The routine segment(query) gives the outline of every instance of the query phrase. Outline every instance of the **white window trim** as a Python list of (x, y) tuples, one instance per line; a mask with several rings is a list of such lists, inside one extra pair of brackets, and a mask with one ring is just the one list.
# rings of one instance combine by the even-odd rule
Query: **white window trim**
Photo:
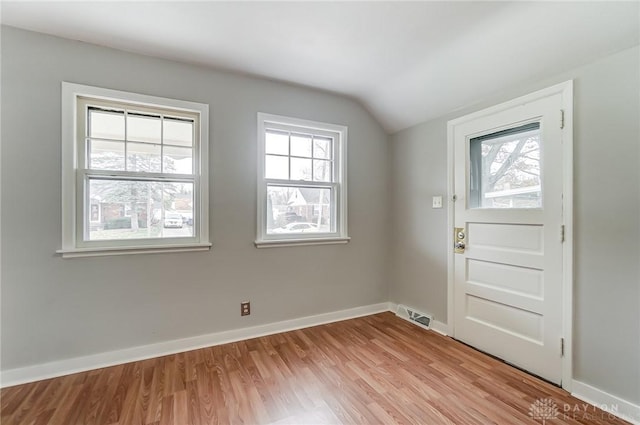
[[(346, 126), (325, 123), (258, 112), (257, 117), (257, 136), (258, 142), (257, 161), (257, 237), (255, 244), (257, 248), (278, 247), (306, 245), (341, 244), (349, 242), (347, 222), (347, 141), (348, 130)], [(287, 234), (267, 235), (266, 230), (266, 209), (267, 183), (265, 177), (265, 130), (268, 124), (272, 126), (303, 131), (312, 130), (320, 134), (329, 132), (337, 135), (334, 145), (334, 158), (338, 158), (335, 171), (338, 177), (332, 184), (338, 186), (335, 192), (335, 205), (336, 233), (312, 234), (303, 237), (299, 234), (285, 235)], [(313, 186), (327, 184), (315, 182), (282, 180), (282, 183), (290, 183)]]
[[(208, 163), (209, 125), (209, 108), (207, 104), (158, 97), (71, 83), (62, 82), (62, 151), (62, 248), (56, 251), (64, 258), (86, 257), (92, 256), (153, 253), (166, 252), (201, 251), (210, 249), (209, 234), (209, 167)], [(158, 240), (137, 240), (125, 241), (113, 247), (113, 240), (103, 246), (79, 246), (77, 225), (78, 213), (83, 197), (77, 193), (76, 179), (78, 171), (77, 107), (80, 96), (110, 101), (154, 107), (175, 109), (197, 114), (200, 122), (197, 148), (199, 163), (195, 165), (199, 171), (197, 189), (197, 202), (194, 206), (195, 230), (194, 237), (187, 242), (181, 238), (162, 238)]]

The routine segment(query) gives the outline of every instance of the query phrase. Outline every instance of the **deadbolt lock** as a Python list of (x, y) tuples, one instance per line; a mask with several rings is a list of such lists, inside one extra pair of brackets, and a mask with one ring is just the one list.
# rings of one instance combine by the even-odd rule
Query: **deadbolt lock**
[(454, 252), (457, 253), (464, 253), (466, 245), (465, 238), (466, 237), (465, 233), (464, 228), (455, 228), (454, 231)]

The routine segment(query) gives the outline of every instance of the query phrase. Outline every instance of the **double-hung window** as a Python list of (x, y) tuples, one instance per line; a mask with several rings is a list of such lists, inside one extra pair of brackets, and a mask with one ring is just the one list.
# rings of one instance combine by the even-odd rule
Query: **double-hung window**
[(348, 127), (274, 115), (258, 113), (258, 214), (256, 247), (304, 244), (343, 243), (349, 240), (347, 230), (346, 145)]
[(63, 132), (62, 137), (63, 173), (62, 190), (63, 240), (61, 252), (65, 257), (194, 250), (209, 250), (208, 225), (208, 105), (66, 83), (62, 85)]

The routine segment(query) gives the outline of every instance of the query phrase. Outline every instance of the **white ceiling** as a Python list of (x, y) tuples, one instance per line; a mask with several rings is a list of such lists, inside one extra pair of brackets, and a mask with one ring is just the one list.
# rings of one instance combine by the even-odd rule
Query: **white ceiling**
[(4, 24), (139, 53), (235, 71), (342, 93), (358, 99), (390, 133), (483, 100), (499, 91), (548, 77), (635, 45), (639, 43), (640, 3), (636, 1), (618, 2), (393, 2), (189, 2), (12, 2), (2, 1), (1, 19)]

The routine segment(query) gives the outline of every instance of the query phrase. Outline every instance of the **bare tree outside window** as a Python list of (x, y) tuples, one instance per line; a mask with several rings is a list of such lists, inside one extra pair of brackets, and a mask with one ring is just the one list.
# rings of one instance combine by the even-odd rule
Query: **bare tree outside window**
[(470, 145), (471, 168), (470, 197), (471, 208), (538, 208), (542, 207), (541, 152), (542, 146), (539, 127), (539, 122), (514, 129), (472, 139)]

